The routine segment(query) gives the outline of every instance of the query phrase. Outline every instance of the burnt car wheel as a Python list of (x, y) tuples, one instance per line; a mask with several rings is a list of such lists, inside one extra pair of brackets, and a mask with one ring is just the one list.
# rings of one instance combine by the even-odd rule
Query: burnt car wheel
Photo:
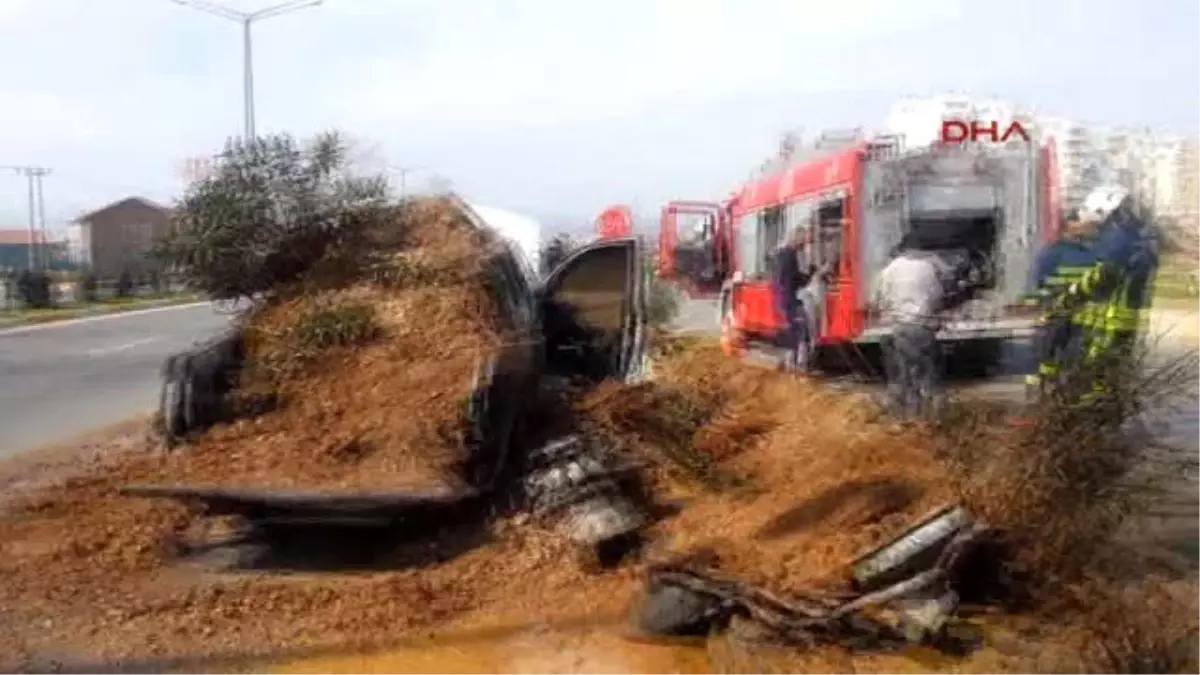
[(184, 393), (182, 383), (182, 370), (180, 366), (182, 359), (178, 357), (172, 357), (164, 367), (162, 388), (160, 393), (159, 412), (159, 420), (162, 426), (163, 433), (169, 443), (179, 439), (186, 432), (187, 426), (184, 404)]
[(241, 337), (240, 332), (234, 331), (167, 358), (162, 371), (163, 383), (160, 395), (159, 414), (165, 435), (169, 441), (177, 440), (193, 432), (204, 430), (224, 418), (227, 411), (227, 396), (233, 387), (242, 364)]
[(715, 622), (721, 614), (721, 601), (713, 597), (672, 584), (652, 584), (637, 606), (634, 619), (639, 630), (648, 635), (669, 636), (675, 637), (707, 635)]

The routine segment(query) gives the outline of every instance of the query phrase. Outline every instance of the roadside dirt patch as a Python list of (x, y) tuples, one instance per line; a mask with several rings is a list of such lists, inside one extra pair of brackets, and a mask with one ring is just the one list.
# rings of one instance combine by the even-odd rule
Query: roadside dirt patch
[[(625, 669), (742, 670), (899, 672), (908, 670), (985, 672), (1037, 668), (1052, 651), (1064, 660), (1084, 658), (1079, 636), (1064, 627), (1096, 635), (1094, 626), (1075, 600), (1073, 617), (985, 616), (974, 620), (986, 634), (986, 647), (966, 661), (919, 650), (904, 654), (852, 654), (836, 649), (772, 650), (717, 640), (701, 647), (640, 647), (621, 638), (624, 616), (642, 581), (640, 561), (596, 575), (561, 538), (517, 516), (493, 522), (485, 545), (459, 551), (453, 529), (410, 545), (412, 557), (441, 548), (423, 567), (326, 574), (212, 574), (176, 565), (165, 541), (195, 520), (183, 507), (114, 497), (112, 490), (132, 477), (167, 472), (173, 458), (145, 452), (43, 492), (0, 522), (0, 570), (7, 582), (0, 591), (5, 637), (0, 644), (0, 670), (44, 669), (52, 660), (69, 661), (74, 669), (255, 670), (285, 661), (292, 672), (389, 670), (386, 664), (423, 643), (458, 656), (439, 663), (453, 671), (455, 663), (502, 664), (511, 669), (581, 671)], [(620, 387), (603, 389), (579, 404), (584, 418), (660, 468), (652, 485), (656, 498), (679, 503), (681, 513), (654, 526), (647, 559), (712, 553), (711, 561), (724, 572), (776, 590), (834, 588), (844, 585), (847, 563), (959, 496), (954, 473), (937, 458), (929, 432), (874, 423), (865, 396), (834, 392), (730, 361), (703, 342), (668, 356), (657, 366), (658, 380), (625, 399)], [(664, 444), (693, 453), (712, 452), (701, 464), (717, 475), (739, 477), (730, 484), (708, 485), (665, 454)], [(697, 413), (682, 420), (648, 426), (642, 405), (685, 400)], [(482, 648), (456, 642), (456, 635), (509, 635)], [(1101, 596), (1084, 588), (1085, 603)], [(600, 658), (621, 649), (620, 660)], [(1158, 613), (1174, 611), (1165, 599)]]
[[(678, 392), (695, 409), (692, 426), (675, 421), (679, 428), (665, 438), (644, 433), (652, 424), (620, 423), (624, 415), (654, 416), (656, 409), (613, 393), (589, 402), (588, 412), (645, 457), (669, 457), (660, 489), (664, 495), (687, 504), (681, 513), (659, 528), (668, 548), (679, 554), (709, 549), (717, 552), (721, 569), (752, 582), (783, 588), (843, 583), (846, 564), (904, 529), (914, 521), (957, 499), (954, 477), (934, 458), (924, 433), (868, 423), (874, 412), (866, 395), (834, 393), (818, 385), (785, 377), (766, 369), (745, 366), (723, 356), (716, 344), (698, 343), (661, 363), (659, 387)], [(675, 464), (661, 447), (674, 443), (673, 453), (687, 453), (691, 464), (704, 467), (731, 486), (720, 489), (697, 489), (704, 483), (686, 479), (687, 473), (669, 470)], [(820, 512), (820, 517), (806, 518), (805, 512)]]
[(85, 433), (75, 438), (19, 453), (0, 462), (0, 510), (12, 499), (37, 489), (46, 487), (69, 476), (86, 475), (118, 460), (128, 453), (142, 451), (158, 444), (149, 430), (149, 417), (139, 417)]

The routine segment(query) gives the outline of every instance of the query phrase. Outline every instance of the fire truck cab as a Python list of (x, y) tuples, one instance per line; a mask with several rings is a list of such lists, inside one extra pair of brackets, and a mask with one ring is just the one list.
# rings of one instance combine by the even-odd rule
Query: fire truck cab
[[(947, 309), (947, 323), (940, 337), (947, 341), (1010, 339), (1032, 332), (1033, 320), (1010, 310), (1018, 304), (1039, 246), (1056, 234), (1052, 146), (1036, 148), (1027, 144), (1011, 147), (933, 146), (906, 150), (900, 137), (855, 137), (812, 147), (807, 157), (744, 186), (725, 204), (708, 206), (723, 225), (708, 257), (727, 261), (719, 294), (721, 327), (728, 344), (775, 343), (783, 330), (772, 281), (775, 250), (796, 230), (807, 230), (810, 242), (805, 263), (832, 269), (817, 297), (806, 297), (816, 347), (876, 342), (891, 330), (870, 307), (879, 271), (887, 264), (892, 250), (907, 233), (916, 246), (938, 253), (947, 271), (945, 283), (960, 290), (961, 302)], [(668, 223), (667, 214), (680, 211), (679, 201), (666, 206), (660, 236), (660, 262), (679, 275), (678, 257), (668, 265), (666, 251), (683, 251), (675, 242), (677, 223)]]
[(664, 206), (660, 215), (658, 273), (660, 277), (674, 282), (691, 297), (716, 297), (732, 271), (730, 226), (731, 215), (728, 203), (688, 201), (673, 201)]

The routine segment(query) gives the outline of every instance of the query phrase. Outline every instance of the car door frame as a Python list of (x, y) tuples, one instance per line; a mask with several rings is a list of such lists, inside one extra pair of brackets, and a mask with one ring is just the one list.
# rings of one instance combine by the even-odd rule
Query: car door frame
[[(535, 294), (539, 314), (542, 318), (546, 373), (571, 376), (578, 373), (556, 372), (555, 354), (566, 347), (555, 343), (556, 336), (547, 333), (546, 315), (549, 303), (554, 302), (555, 295), (560, 291), (567, 276), (598, 255), (604, 255), (616, 248), (625, 251), (624, 265), (623, 316), (620, 332), (617, 362), (609, 368), (606, 377), (627, 380), (639, 378), (643, 371), (647, 337), (646, 333), (648, 270), (644, 263), (643, 245), (638, 237), (625, 237), (596, 241), (577, 249), (542, 279)], [(581, 326), (585, 332), (589, 327)]]

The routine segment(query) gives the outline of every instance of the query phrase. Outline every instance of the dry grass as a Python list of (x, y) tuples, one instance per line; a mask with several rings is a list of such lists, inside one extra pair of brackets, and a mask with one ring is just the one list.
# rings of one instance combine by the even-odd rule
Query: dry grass
[(1070, 599), (1074, 620), (1063, 633), (1061, 641), (1043, 654), (1037, 665), (1039, 670), (1053, 672), (1128, 673), (1200, 673), (1200, 624), (1197, 601), (1199, 588), (1194, 579), (1189, 582), (1168, 582), (1152, 578), (1139, 582), (1114, 586), (1110, 581), (1094, 582), (1074, 587)]
[(1100, 377), (1111, 384), (1112, 395), (1091, 406), (1081, 406), (1068, 393), (1044, 398), (1029, 414), (1030, 426), (1015, 429), (1002, 422), (1012, 411), (977, 403), (955, 407), (935, 438), (941, 460), (954, 471), (964, 500), (975, 513), (1007, 534), (1015, 557), (1009, 562), (1035, 593), (1037, 585), (1073, 583), (1094, 567), (1095, 559), (1113, 546), (1113, 536), (1123, 525), (1144, 512), (1181, 474), (1196, 467), (1193, 454), (1164, 449), (1149, 431), (1161, 425), (1161, 419), (1195, 404), (1197, 362), (1195, 353), (1184, 354), (1164, 364), (1152, 364), (1141, 351), (1132, 364), (1116, 368), (1103, 364), (1104, 372), (1079, 370), (1074, 376), (1089, 384)]
[[(403, 476), (433, 480), (452, 467), (457, 446), (433, 420), (449, 412), (480, 338), (494, 331), (488, 312), (462, 301), (462, 284), (426, 270), (395, 284), (358, 283), (335, 294), (371, 304), (384, 336), (362, 348), (332, 348), (326, 361), (307, 362), (302, 377), (271, 380), (293, 404), (253, 422), (217, 429), (184, 456), (166, 457), (147, 452), (45, 491), (0, 525), (0, 601), (10, 614), (0, 614), (0, 666), (20, 662), (21, 653), (76, 651), (108, 659), (341, 644), (349, 651), (400, 638), (535, 625), (584, 625), (603, 634), (586, 638), (605, 653), (622, 650), (621, 669), (653, 668), (666, 662), (616, 638), (609, 628), (640, 588), (640, 564), (593, 576), (560, 538), (515, 518), (495, 523), (490, 542), (431, 567), (356, 575), (196, 579), (174, 569), (161, 541), (195, 520), (183, 507), (116, 498), (112, 489), (127, 481), (224, 479), (258, 485), (289, 485), (315, 479), (328, 486), (396, 485)], [(680, 342), (665, 349), (652, 383), (629, 386), (609, 384), (574, 402), (581, 420), (661, 468), (652, 484), (657, 497), (681, 501), (682, 513), (655, 526), (651, 557), (714, 551), (718, 568), (779, 592), (845, 585), (848, 563), (941, 506), (966, 498), (976, 511), (1017, 535), (1020, 565), (1053, 571), (1036, 581), (1038, 607), (1025, 613), (981, 619), (994, 634), (1015, 634), (1016, 649), (1001, 652), (999, 638), (967, 660), (906, 654), (868, 654), (829, 649), (780, 653), (725, 637), (711, 643), (707, 667), (749, 672), (1056, 671), (1195, 672), (1195, 655), (1183, 646), (1195, 643), (1195, 586), (1117, 583), (1116, 572), (1138, 572), (1114, 563), (1111, 551), (1080, 540), (1110, 531), (1108, 521), (1090, 524), (1088, 499), (1110, 493), (1092, 489), (1111, 472), (1088, 467), (1092, 441), (995, 425), (1005, 410), (973, 408), (935, 430), (877, 424), (867, 396), (839, 393), (725, 358), (714, 343)], [(278, 328), (294, 324), (303, 307), (282, 302), (258, 319)], [(537, 641), (596, 653), (568, 638), (536, 637)], [(545, 668), (602, 668), (594, 659), (568, 663), (557, 660)], [(454, 245), (454, 233), (436, 228), (428, 241)], [(418, 546), (450, 546), (455, 532)], [(328, 388), (328, 399), (305, 395), (315, 387)], [(360, 657), (349, 668), (368, 671)]]

